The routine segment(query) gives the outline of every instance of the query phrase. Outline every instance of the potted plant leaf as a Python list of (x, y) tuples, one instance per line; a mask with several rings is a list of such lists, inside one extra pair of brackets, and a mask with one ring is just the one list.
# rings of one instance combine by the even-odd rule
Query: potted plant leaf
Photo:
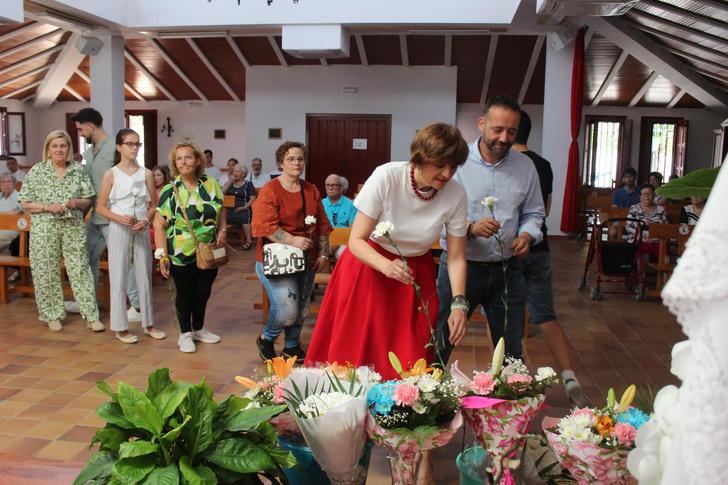
[(149, 375), (147, 392), (142, 392), (127, 383), (119, 382), (115, 393), (104, 381), (97, 382), (97, 388), (110, 397), (111, 401), (100, 405), (95, 412), (108, 423), (95, 434), (90, 446), (98, 445), (99, 451), (92, 456), (75, 481), (73, 485), (114, 483), (167, 484), (265, 483), (261, 476), (273, 483), (287, 483), (281, 469), (294, 466), (296, 462), (292, 454), (279, 448), (275, 429), (267, 420), (284, 410), (286, 405), (248, 408), (250, 400), (233, 395), (219, 403), (214, 402), (212, 389), (203, 381), (196, 385), (171, 381), (168, 368), (162, 368)]

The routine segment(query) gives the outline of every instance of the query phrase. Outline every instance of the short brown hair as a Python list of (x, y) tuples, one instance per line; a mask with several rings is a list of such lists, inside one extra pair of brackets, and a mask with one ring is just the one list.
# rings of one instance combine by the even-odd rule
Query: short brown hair
[(175, 162), (176, 151), (180, 148), (189, 148), (193, 150), (194, 157), (198, 163), (196, 170), (196, 177), (200, 178), (204, 173), (203, 153), (195, 143), (177, 143), (171, 150), (169, 153), (169, 167), (172, 178), (175, 178), (180, 175)]
[(460, 131), (455, 126), (444, 123), (432, 123), (418, 130), (410, 146), (411, 156), (411, 162), (418, 167), (428, 163), (442, 162), (451, 165), (454, 170), (466, 161), (469, 153), (469, 148)]
[(307, 148), (303, 143), (295, 141), (287, 141), (278, 147), (275, 153), (276, 157), (276, 160), (279, 164), (283, 162), (285, 156), (288, 151), (293, 148), (298, 148), (304, 151), (304, 158), (307, 158)]

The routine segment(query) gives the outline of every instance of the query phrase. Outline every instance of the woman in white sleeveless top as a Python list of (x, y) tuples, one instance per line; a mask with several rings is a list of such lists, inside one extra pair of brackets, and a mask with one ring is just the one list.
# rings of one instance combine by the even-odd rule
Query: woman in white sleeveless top
[(130, 129), (121, 129), (116, 136), (116, 149), (113, 167), (105, 172), (97, 202), (97, 213), (110, 220), (108, 241), (107, 241), (111, 299), (111, 329), (116, 332), (116, 338), (125, 343), (137, 343), (138, 337), (128, 331), (126, 295), (128, 268), (133, 265), (135, 279), (138, 287), (143, 330), (145, 334), (155, 339), (163, 339), (166, 333), (154, 327), (151, 288), (152, 254), (149, 233), (149, 222), (155, 211), (153, 200), (154, 188), (152, 172), (138, 164), (136, 158), (141, 144), (137, 133)]

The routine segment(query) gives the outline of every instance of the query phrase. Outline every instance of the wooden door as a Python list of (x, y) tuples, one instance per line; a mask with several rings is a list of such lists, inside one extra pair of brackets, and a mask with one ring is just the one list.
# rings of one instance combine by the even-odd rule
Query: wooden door
[(316, 185), (324, 196), (324, 179), (333, 172), (346, 177), (349, 182), (348, 196), (352, 197), (358, 184), (363, 184), (377, 166), (390, 161), (391, 145), (391, 115), (320, 114), (307, 114), (307, 135), (308, 157), (305, 176), (306, 180)]

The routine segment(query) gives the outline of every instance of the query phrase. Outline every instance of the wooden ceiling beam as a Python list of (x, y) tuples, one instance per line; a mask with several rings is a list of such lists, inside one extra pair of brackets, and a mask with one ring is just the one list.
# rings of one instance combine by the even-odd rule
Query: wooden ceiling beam
[(148, 78), (169, 100), (173, 101), (177, 101), (176, 97), (153, 75), (150, 71), (127, 50), (125, 48), (125, 58)]
[(62, 89), (64, 89), (77, 99), (79, 101), (84, 102), (89, 101), (81, 95), (76, 91), (68, 85), (67, 85)]
[(724, 111), (728, 103), (728, 94), (697, 73), (650, 37), (627, 22), (617, 17), (581, 17), (582, 22), (597, 31), (608, 40), (626, 51), (636, 59), (686, 91), (693, 97), (709, 108)]
[(726, 22), (696, 13), (661, 1), (651, 0), (643, 0), (637, 3), (636, 7), (639, 9), (642, 5), (652, 7), (674, 15), (689, 19), (696, 22), (728, 32), (728, 25)]
[(628, 105), (629, 108), (634, 107), (645, 94), (649, 89), (659, 75), (656, 71), (652, 71), (650, 75), (637, 92), (632, 99)]
[(56, 58), (51, 68), (44, 77), (42, 84), (38, 87), (33, 105), (34, 109), (45, 109), (50, 107), (57, 99), (62, 90), (67, 84), (77, 67), (83, 60), (85, 56), (77, 49), (75, 44), (81, 35), (75, 32), (70, 36), (65, 44), (63, 49)]
[(584, 51), (586, 51), (587, 50), (589, 45), (595, 34), (595, 31), (592, 29), (588, 29), (585, 34), (584, 43)]
[(0, 88), (3, 88), (14, 83), (23, 79), (45, 71), (51, 68), (52, 64), (47, 65), (38, 67), (19, 75), (1, 82), (0, 83)]
[(0, 97), (0, 99), (9, 99), (16, 95), (38, 86), (44, 81), (40, 80), (39, 80), (15, 90), (8, 93)]
[(212, 64), (207, 57), (192, 38), (186, 38), (187, 42), (215, 78), (222, 86), (234, 101), (240, 101), (240, 99), (235, 92)]
[(668, 51), (676, 55), (692, 61), (702, 63), (721, 70), (726, 70), (726, 64), (716, 62), (702, 58), (693, 54), (682, 51), (681, 50), (669, 47), (666, 47)]
[(45, 56), (49, 56), (64, 49), (65, 44), (62, 44), (45, 50), (21, 60), (14, 63), (6, 66), (0, 69), (0, 75), (1, 75), (23, 65), (27, 64)]
[[(146, 99), (135, 89), (127, 82), (125, 80), (124, 86), (130, 93), (140, 101), (146, 102)], [(77, 68), (75, 71), (75, 74), (85, 81), (90, 87), (90, 79), (84, 72)]]
[(727, 65), (728, 63), (728, 55), (723, 52), (715, 50), (701, 44), (696, 43), (666, 32), (643, 25), (637, 25), (638, 28), (644, 32), (677, 42), (687, 47), (702, 51), (710, 55), (720, 57), (726, 60)]
[(479, 101), (481, 106), (485, 104), (488, 91), (493, 69), (498, 40), (498, 34), (491, 34), (490, 39), (488, 54), (481, 93)]
[(10, 32), (0, 35), (0, 43), (1, 43), (18, 35), (26, 32), (32, 29), (37, 28), (40, 24), (33, 21), (14, 30)]
[(244, 55), (232, 36), (228, 33), (226, 33), (225, 38), (238, 59), (243, 65), (246, 70), (250, 68), (250, 63)]
[(537, 37), (529, 62), (518, 97), (518, 103), (522, 104), (530, 86), (531, 80), (543, 48), (546, 36), (541, 35)]
[(666, 107), (668, 109), (672, 109), (683, 96), (686, 92), (685, 90), (681, 89), (676, 94), (669, 102)]
[(724, 38), (717, 36), (676, 23), (663, 18), (635, 9), (631, 9), (627, 15), (634, 15), (654, 22), (669, 28), (677, 30), (689, 35), (693, 35), (702, 39), (722, 45), (728, 48), (728, 41)]
[(47, 33), (11, 48), (4, 51), (0, 52), (0, 59), (12, 55), (37, 43), (57, 35), (66, 32), (61, 29), (57, 29), (53, 31), (48, 33)]
[(445, 43), (444, 52), (444, 66), (450, 67), (452, 63), (452, 34), (446, 34), (444, 39)]
[(276, 40), (274, 35), (267, 35), (268, 40), (280, 64), (284, 67), (288, 67), (288, 64), (278, 43)]
[(724, 83), (728, 84), (728, 77), (724, 76), (702, 69), (696, 68), (695, 70), (699, 73), (705, 76), (715, 79)]
[(701, 2), (704, 6), (708, 6), (722, 12), (728, 13), (728, 4), (723, 0), (701, 0)]
[(163, 59), (177, 74), (198, 97), (201, 101), (208, 101), (208, 99), (205, 95), (186, 74), (167, 53), (155, 38), (148, 37), (147, 40)]
[(365, 47), (362, 36), (361, 34), (354, 34), (358, 49), (360, 57), (361, 62), (363, 66), (368, 66), (368, 60)]
[(404, 67), (409, 67), (409, 60), (407, 44), (407, 38), (406, 34), (399, 34), (399, 40), (401, 56), (402, 63)]
[(319, 59), (320, 64), (324, 67), (328, 67), (328, 63), (326, 59), (326, 58), (323, 57)]
[(591, 106), (597, 106), (600, 102), (609, 87), (612, 83), (616, 75), (619, 71), (629, 55), (626, 51), (623, 50), (615, 61), (600, 87), (591, 104)]

